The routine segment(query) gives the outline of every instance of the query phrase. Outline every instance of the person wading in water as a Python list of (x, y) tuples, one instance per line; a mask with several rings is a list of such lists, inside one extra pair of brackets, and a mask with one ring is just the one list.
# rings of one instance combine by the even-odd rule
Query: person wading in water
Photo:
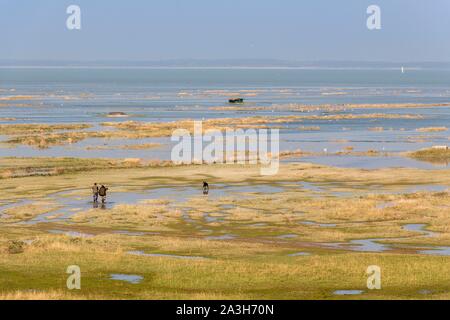
[(209, 193), (209, 185), (208, 183), (204, 181), (203, 184), (203, 193), (204, 195), (208, 195)]
[(99, 190), (99, 194), (102, 200), (102, 203), (105, 203), (106, 201), (106, 197), (108, 188), (107, 188), (103, 185), (102, 185)]
[(96, 203), (98, 202), (99, 191), (99, 187), (98, 187), (97, 183), (94, 183), (93, 187), (92, 185), (93, 198), (93, 202)]

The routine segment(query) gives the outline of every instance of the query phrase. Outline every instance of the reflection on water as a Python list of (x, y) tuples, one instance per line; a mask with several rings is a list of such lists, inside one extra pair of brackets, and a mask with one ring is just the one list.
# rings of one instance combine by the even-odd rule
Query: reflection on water
[(406, 189), (405, 193), (429, 192), (443, 192), (449, 189), (449, 187), (448, 186), (438, 185), (415, 185), (417, 186), (412, 186)]
[(450, 247), (444, 246), (442, 247), (434, 247), (429, 249), (417, 251), (419, 252), (417, 253), (429, 255), (446, 256), (450, 256)]
[(118, 234), (130, 236), (137, 236), (152, 235), (156, 235), (160, 233), (152, 232), (140, 232), (124, 230), (117, 230), (119, 231), (115, 231), (112, 233)]
[(433, 292), (432, 290), (422, 289), (423, 290), (419, 290), (418, 293), (422, 295), (428, 295), (433, 293)]
[(169, 254), (151, 253), (144, 253), (144, 251), (140, 251), (138, 250), (136, 251), (129, 251), (126, 253), (133, 255), (143, 256), (148, 257), (163, 257), (179, 259), (186, 260), (201, 260), (206, 259), (208, 258), (197, 256), (185, 256)]
[[(71, 190), (54, 193), (48, 196), (48, 200), (55, 203), (60, 208), (44, 214), (39, 215), (30, 220), (22, 223), (26, 224), (33, 224), (49, 222), (58, 222), (67, 220), (77, 213), (91, 209), (101, 209), (105, 210), (110, 209), (117, 205), (130, 204), (138, 204), (149, 200), (164, 199), (170, 201), (170, 206), (175, 207), (179, 204), (184, 203), (193, 197), (203, 195), (201, 187), (194, 187), (174, 185), (151, 189), (122, 192), (114, 192), (114, 186), (110, 186), (110, 190), (108, 194), (108, 200), (104, 203), (94, 203), (91, 199), (91, 194), (84, 195), (84, 190)], [(219, 184), (210, 186), (210, 190), (207, 196), (213, 199), (223, 197), (232, 196), (239, 197), (245, 194), (253, 194), (282, 192), (284, 188), (268, 185), (256, 185), (252, 186), (242, 185), (232, 185)], [(16, 203), (11, 203), (0, 207), (0, 212), (6, 209), (34, 202), (27, 199)], [(205, 215), (204, 218), (207, 222), (218, 222), (222, 217), (217, 216)], [(196, 222), (190, 219), (184, 207), (183, 219), (188, 222)], [(78, 194), (80, 191), (82, 195)]]
[(284, 234), (286, 235), (281, 235), (277, 236), (277, 238), (282, 239), (291, 239), (296, 238), (299, 236), (295, 234)]
[(72, 237), (78, 237), (87, 238), (94, 237), (94, 235), (85, 233), (77, 232), (73, 231), (57, 230), (48, 230), (49, 233), (55, 234), (59, 234), (66, 235)]
[(231, 240), (236, 238), (236, 236), (231, 234), (224, 234), (226, 235), (216, 236), (208, 236), (204, 238), (207, 240)]
[(133, 284), (139, 284), (143, 279), (143, 277), (138, 275), (119, 274), (111, 274), (110, 277), (111, 280), (124, 281)]
[[(408, 237), (404, 237), (402, 238), (391, 238), (369, 239), (361, 239), (351, 240), (347, 243), (329, 243), (325, 245), (332, 248), (350, 250), (360, 252), (383, 252), (388, 251), (393, 249), (393, 244), (384, 244), (379, 242), (390, 240), (393, 241), (402, 241)], [(426, 224), (407, 224), (402, 226), (402, 230), (417, 232), (419, 237), (432, 237), (437, 235), (437, 233), (425, 230)], [(438, 255), (450, 255), (450, 247), (430, 247), (429, 249), (421, 250), (416, 251), (421, 254)], [(406, 248), (411, 249), (407, 246), (403, 246), (399, 244), (400, 245), (395, 245), (399, 248)]]
[(381, 240), (379, 239), (363, 239), (361, 240), (351, 240), (350, 242), (353, 246), (352, 245), (351, 250), (355, 251), (368, 252), (381, 252), (386, 251), (390, 249), (389, 246), (376, 242)]
[(337, 290), (332, 293), (335, 295), (359, 295), (365, 292), (362, 290)]
[(307, 252), (297, 252), (295, 253), (294, 253), (287, 255), (291, 257), (304, 256), (308, 256), (311, 254)]
[(430, 237), (436, 236), (437, 234), (437, 233), (430, 231), (424, 230), (427, 225), (425, 224), (408, 224), (403, 226), (403, 229), (407, 231), (419, 232), (423, 234), (423, 236)]
[(398, 204), (397, 203), (396, 201), (389, 201), (387, 202), (382, 202), (377, 204), (376, 207), (377, 209), (381, 209), (381, 210), (394, 207)]
[(212, 216), (209, 214), (205, 214), (204, 213), (203, 218), (207, 223), (219, 222), (223, 220), (224, 216)]
[[(397, 143), (392, 151), (388, 151), (385, 145), (371, 141), (360, 143), (347, 136), (341, 138), (345, 143), (337, 144), (329, 141), (336, 139), (336, 132), (327, 133), (322, 131), (321, 141), (307, 140), (303, 133), (288, 134), (280, 130), (280, 151), (293, 150), (301, 150), (305, 152), (321, 152), (326, 148), (330, 155), (322, 155), (286, 158), (280, 162), (307, 162), (347, 168), (353, 168), (374, 169), (388, 167), (394, 168), (401, 167), (407, 167), (423, 169), (446, 169), (450, 168), (450, 163), (428, 163), (400, 156), (392, 155), (359, 156), (351, 155), (334, 155), (330, 153), (340, 152), (347, 146), (353, 147), (355, 152), (365, 152), (369, 150), (375, 150), (383, 152), (406, 152), (431, 147), (435, 145), (449, 145), (447, 135), (422, 143)], [(38, 149), (28, 146), (18, 145), (0, 149), (3, 157), (67, 157), (90, 158), (114, 158), (118, 159), (131, 158), (149, 159), (170, 160), (174, 143), (168, 138), (145, 138), (136, 140), (114, 139), (94, 139), (88, 139), (69, 145), (51, 147), (47, 149)], [(158, 143), (162, 145), (158, 148), (130, 150), (116, 148), (124, 145), (139, 144), (146, 144), (149, 143)], [(289, 140), (287, 136), (295, 136), (302, 135), (302, 140)], [(108, 149), (96, 148), (108, 146)], [(448, 122), (450, 120), (450, 112)], [(410, 133), (415, 134), (415, 131)]]
[(327, 228), (335, 227), (337, 226), (336, 224), (328, 223), (319, 223), (311, 221), (301, 221), (300, 224), (302, 224), (306, 225), (322, 227)]
[(199, 192), (197, 188), (181, 187), (175, 187), (171, 188), (169, 187), (152, 189), (146, 191), (122, 192), (114, 192), (113, 186), (108, 194), (108, 199), (111, 199), (103, 204), (97, 204), (91, 201), (89, 194), (86, 198), (78, 195), (73, 195), (74, 190), (60, 192), (51, 195), (49, 199), (54, 201), (63, 208), (44, 214), (40, 215), (26, 222), (28, 224), (32, 224), (48, 222), (50, 217), (52, 222), (68, 220), (72, 216), (78, 212), (85, 211), (93, 208), (104, 209), (110, 209), (119, 204), (136, 204), (142, 201), (169, 198), (175, 191), (177, 195), (176, 199), (170, 198), (172, 200), (178, 202), (183, 202), (195, 194)]

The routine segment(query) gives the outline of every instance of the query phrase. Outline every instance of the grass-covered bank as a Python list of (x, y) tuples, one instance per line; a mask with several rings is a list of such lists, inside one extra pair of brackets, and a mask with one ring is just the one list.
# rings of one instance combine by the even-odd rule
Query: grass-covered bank
[[(48, 176), (13, 176), (0, 180), (0, 210), (4, 215), (0, 219), (0, 298), (7, 299), (41, 298), (46, 299), (372, 299), (448, 298), (450, 257), (424, 254), (419, 251), (450, 245), (450, 198), (445, 186), (450, 185), (450, 170), (384, 169), (370, 170), (337, 168), (305, 163), (282, 164), (276, 176), (261, 176), (259, 167), (242, 165), (140, 166), (92, 168), (91, 160), (69, 159), (24, 159), (2, 158), (3, 167), (30, 168), (70, 166), (80, 168)], [(108, 206), (104, 209), (87, 207), (91, 198), (89, 186), (94, 182), (103, 183), (111, 187)], [(382, 271), (382, 290), (368, 291), (366, 270), (369, 265), (379, 265)], [(82, 290), (69, 291), (66, 287), (68, 265), (79, 265), (82, 273)], [(355, 252), (358, 247), (352, 240), (376, 239), (388, 249), (384, 252)], [(142, 282), (135, 284), (110, 279), (112, 273), (143, 276)], [(364, 294), (355, 296), (334, 296), (335, 290), (363, 290)], [(116, 199), (122, 195), (140, 196), (135, 202), (125, 204)], [(211, 184), (210, 196), (203, 196), (200, 184), (204, 179)], [(49, 213), (39, 224), (16, 224)], [(417, 231), (405, 230), (407, 223), (424, 225)], [(84, 205), (77, 212), (69, 204), (77, 201)], [(65, 220), (56, 220), (60, 215), (71, 213)]]
[[(311, 256), (290, 257), (277, 254), (277, 249), (269, 246), (252, 248), (246, 243), (231, 243), (214, 250), (221, 250), (225, 256), (216, 257), (212, 249), (207, 260), (187, 260), (162, 257), (141, 257), (128, 254), (121, 249), (121, 243), (107, 237), (94, 240), (75, 240), (55, 235), (31, 246), (22, 254), (1, 254), (0, 259), (0, 298), (7, 299), (41, 298), (46, 299), (251, 299), (334, 299), (343, 298), (332, 294), (337, 290), (364, 290), (361, 296), (345, 297), (351, 299), (448, 299), (450, 286), (450, 263), (447, 257), (428, 257), (406, 254), (340, 253), (316, 254), (312, 252)], [(379, 265), (382, 269), (382, 290), (368, 290), (366, 286), (367, 277), (365, 273), (368, 265)], [(66, 287), (66, 267), (74, 264), (79, 265), (82, 273), (81, 290), (69, 291)], [(142, 283), (136, 284), (110, 280), (110, 275), (118, 273), (143, 276)], [(232, 252), (241, 252), (237, 258)], [(273, 252), (265, 253), (266, 247)], [(431, 293), (423, 295), (424, 291)]]

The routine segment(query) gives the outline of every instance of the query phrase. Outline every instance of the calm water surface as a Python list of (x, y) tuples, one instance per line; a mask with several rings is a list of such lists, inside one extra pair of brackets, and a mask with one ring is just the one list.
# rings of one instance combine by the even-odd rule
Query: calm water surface
[[(450, 101), (450, 70), (411, 70), (403, 74), (398, 70), (313, 70), (291, 69), (151, 69), (115, 68), (0, 68), (0, 97), (19, 95), (32, 95), (38, 98), (24, 101), (0, 101), (0, 124), (23, 123), (89, 123), (94, 126), (91, 130), (106, 130), (99, 124), (106, 121), (174, 121), (187, 118), (196, 120), (227, 117), (304, 115), (305, 113), (267, 110), (246, 112), (242, 111), (212, 111), (210, 107), (226, 105), (228, 98), (238, 94), (246, 99), (246, 106), (267, 106), (290, 103), (309, 104), (380, 103), (441, 103)], [(371, 149), (389, 152), (409, 151), (449, 142), (448, 132), (420, 133), (415, 129), (425, 127), (447, 126), (450, 121), (450, 107), (433, 108), (365, 110), (344, 110), (337, 113), (386, 113), (423, 115), (422, 119), (401, 119), (309, 120), (286, 124), (281, 131), (280, 150), (300, 150), (321, 152), (325, 150), (330, 153), (341, 151), (347, 146), (353, 146), (355, 151), (366, 151)], [(158, 139), (122, 140), (88, 139), (68, 146), (58, 146), (43, 150), (22, 146), (8, 148), (0, 144), (0, 156), (62, 156), (161, 159), (169, 159), (172, 145), (167, 137)], [(305, 160), (347, 167), (361, 167), (365, 168), (406, 166), (429, 168), (449, 168), (448, 164), (432, 165), (410, 160), (405, 161), (383, 157), (374, 158), (334, 157), (312, 157)], [(93, 150), (93, 146), (111, 147), (127, 144), (161, 142), (163, 147), (147, 150)], [(120, 111), (129, 114), (128, 118), (107, 118), (106, 113)], [(314, 126), (320, 127), (320, 131), (298, 131), (299, 126), (307, 127)], [(328, 111), (306, 112), (306, 114), (326, 115)], [(384, 131), (372, 131), (376, 127), (383, 127)], [(7, 139), (0, 135), (0, 141)]]

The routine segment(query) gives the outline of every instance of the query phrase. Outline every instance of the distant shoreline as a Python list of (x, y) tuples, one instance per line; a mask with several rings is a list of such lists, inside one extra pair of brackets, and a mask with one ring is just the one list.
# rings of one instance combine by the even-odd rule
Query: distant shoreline
[(87, 60), (83, 61), (71, 60), (20, 60), (0, 59), (0, 68), (4, 69), (9, 68), (73, 68), (84, 69), (88, 68), (105, 69), (207, 69), (230, 69), (243, 70), (247, 69), (289, 70), (401, 70), (402, 67), (407, 70), (450, 70), (450, 62), (440, 61), (294, 61), (270, 59), (219, 59), (213, 60), (191, 59), (157, 60), (142, 61), (112, 60)]
[[(401, 67), (382, 67), (378, 68), (374, 67), (280, 67), (268, 67), (260, 66), (262, 67), (244, 66), (217, 66), (211, 67), (193, 66), (191, 67), (187, 66), (183, 67), (159, 66), (91, 66), (87, 65), (73, 66), (38, 66), (16, 65), (18, 66), (10, 65), (0, 65), (0, 69), (125, 69), (140, 70), (138, 69), (147, 70), (296, 70), (339, 71), (395, 71), (400, 70)], [(450, 71), (450, 68), (438, 68), (413, 67), (405, 69), (408, 71)]]

